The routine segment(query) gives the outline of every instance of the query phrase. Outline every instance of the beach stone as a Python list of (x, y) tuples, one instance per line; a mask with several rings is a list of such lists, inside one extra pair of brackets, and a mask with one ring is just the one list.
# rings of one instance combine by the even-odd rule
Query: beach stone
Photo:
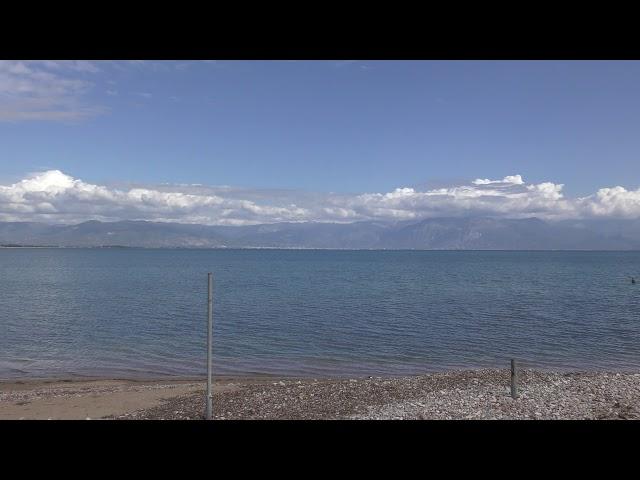
[[(234, 389), (227, 391), (214, 391), (214, 419), (426, 419), (605, 419), (640, 419), (640, 375), (636, 372), (614, 374), (590, 373), (575, 373), (569, 374), (521, 369), (519, 381), (520, 397), (514, 401), (510, 395), (508, 370), (485, 369), (481, 370), (444, 372), (412, 377), (386, 378), (298, 380), (296, 384), (304, 389), (305, 394), (293, 394), (290, 388), (282, 388), (284, 381), (245, 382), (236, 381)], [(202, 418), (203, 392), (169, 399), (162, 405), (133, 413), (142, 419), (174, 418), (195, 419)], [(130, 414), (116, 418), (137, 418)]]

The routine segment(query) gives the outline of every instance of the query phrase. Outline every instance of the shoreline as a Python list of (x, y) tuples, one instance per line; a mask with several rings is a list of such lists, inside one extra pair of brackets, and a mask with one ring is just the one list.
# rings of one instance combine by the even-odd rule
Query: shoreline
[[(74, 376), (40, 377), (17, 379), (12, 378), (0, 379), (0, 394), (11, 391), (47, 388), (48, 387), (79, 386), (97, 383), (112, 383), (126, 385), (178, 384), (193, 383), (206, 385), (206, 376), (151, 376), (129, 377), (110, 376)], [(269, 374), (249, 374), (245, 375), (225, 374), (217, 374), (212, 377), (213, 384), (239, 383), (244, 384), (284, 380), (288, 381), (337, 380), (351, 378), (365, 378), (367, 377), (347, 376), (343, 377), (335, 376), (316, 376)]]
[[(230, 381), (242, 382), (269, 381), (267, 380), (335, 381), (373, 379), (394, 379), (417, 378), (426, 376), (467, 372), (500, 371), (508, 371), (508, 367), (503, 368), (495, 367), (458, 367), (447, 368), (428, 370), (418, 373), (400, 373), (396, 374), (371, 372), (367, 373), (351, 374), (347, 373), (343, 374), (271, 373), (214, 373), (212, 377), (214, 383)], [(92, 375), (62, 375), (47, 377), (12, 377), (0, 378), (0, 393), (6, 386), (43, 386), (49, 384), (79, 384), (93, 382), (151, 383), (163, 383), (206, 382), (206, 375), (147, 375), (143, 374), (130, 376), (112, 375), (107, 373)], [(519, 364), (518, 370), (537, 372), (541, 374), (580, 375), (591, 375), (640, 374), (640, 368), (635, 367), (623, 368), (558, 368), (533, 366), (525, 367)]]
[[(640, 419), (640, 372), (558, 372), (524, 369), (519, 372), (519, 398), (513, 400), (510, 395), (510, 371), (506, 369), (480, 369), (476, 370), (457, 370), (413, 376), (395, 377), (308, 378), (277, 376), (215, 376), (213, 392), (214, 419), (543, 419)], [(0, 381), (0, 419), (202, 419), (204, 405), (205, 379), (175, 379), (140, 380), (97, 379)]]

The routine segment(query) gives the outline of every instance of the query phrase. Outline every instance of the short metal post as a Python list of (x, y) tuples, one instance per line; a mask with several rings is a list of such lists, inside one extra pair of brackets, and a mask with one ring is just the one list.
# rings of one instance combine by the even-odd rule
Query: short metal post
[(515, 359), (511, 359), (511, 396), (514, 400), (518, 397), (517, 386), (517, 367)]
[(205, 419), (210, 420), (212, 416), (212, 314), (213, 292), (213, 286), (212, 273), (208, 273), (208, 326), (207, 349), (207, 381), (206, 404), (206, 412)]

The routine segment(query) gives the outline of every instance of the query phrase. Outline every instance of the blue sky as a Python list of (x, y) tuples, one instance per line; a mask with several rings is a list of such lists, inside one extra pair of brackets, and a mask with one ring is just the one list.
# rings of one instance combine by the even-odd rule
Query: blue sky
[[(0, 184), (7, 188), (40, 172), (55, 171), (90, 185), (139, 185), (192, 184), (249, 189), (258, 205), (269, 204), (267, 190), (294, 189), (309, 203), (311, 192), (342, 195), (385, 194), (410, 187), (416, 192), (471, 184), (474, 179), (497, 179), (520, 174), (527, 185), (562, 184), (562, 198), (581, 198), (593, 195), (600, 189), (621, 186), (625, 191), (626, 209), (640, 183), (640, 62), (491, 61), (387, 61), (49, 62), (8, 62), (0, 64)], [(503, 187), (519, 186), (507, 181)]]

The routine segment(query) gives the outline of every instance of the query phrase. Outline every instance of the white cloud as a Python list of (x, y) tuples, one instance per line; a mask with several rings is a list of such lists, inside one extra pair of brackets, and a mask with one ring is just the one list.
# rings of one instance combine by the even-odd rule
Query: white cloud
[(472, 183), (475, 185), (502, 184), (509, 184), (520, 185), (524, 183), (523, 179), (522, 179), (521, 175), (515, 175), (511, 176), (507, 176), (500, 180), (478, 179), (474, 180)]
[(260, 205), (250, 200), (226, 199), (214, 194), (194, 194), (145, 188), (118, 189), (86, 183), (56, 170), (52, 170), (33, 175), (12, 185), (0, 187), (0, 219), (53, 220), (65, 223), (90, 219), (115, 220), (124, 219), (140, 219), (185, 222), (189, 223), (230, 224), (293, 221), (305, 218), (306, 210), (293, 205), (283, 206)]
[(83, 99), (92, 86), (92, 82), (86, 79), (85, 75), (96, 73), (100, 70), (94, 63), (86, 61), (46, 61), (0, 61), (0, 121), (53, 120), (71, 121), (102, 113), (104, 108), (87, 104)]
[(373, 215), (377, 217), (404, 218), (423, 218), (443, 216), (480, 215), (507, 216), (516, 218), (535, 216), (551, 219), (569, 217), (574, 213), (574, 205), (563, 197), (562, 191), (563, 185), (546, 182), (539, 184), (525, 185), (520, 175), (507, 176), (502, 180), (476, 180), (467, 185), (436, 189), (419, 192), (412, 189), (402, 188), (386, 194), (366, 194), (358, 196), (351, 201), (351, 206), (366, 215)]
[(634, 191), (630, 191), (620, 186), (610, 188), (604, 188), (600, 189), (595, 194), (579, 200), (579, 204), (583, 214), (594, 216), (607, 216), (625, 218), (638, 218), (640, 215), (640, 188)]
[(100, 71), (95, 62), (80, 60), (64, 60), (60, 61), (44, 60), (42, 61), (29, 61), (30, 64), (35, 65), (40, 65), (50, 69), (59, 70), (67, 69), (79, 72), (96, 73)]
[(514, 218), (536, 217), (548, 219), (603, 217), (640, 218), (640, 189), (633, 192), (622, 187), (604, 188), (587, 197), (568, 199), (563, 194), (563, 185), (549, 182), (527, 185), (519, 174), (499, 180), (474, 181), (469, 184), (423, 191), (405, 187), (385, 193), (368, 193), (354, 195), (273, 190), (242, 189), (230, 187), (209, 187), (202, 185), (137, 185), (110, 187), (88, 183), (56, 170), (51, 170), (32, 175), (12, 185), (0, 186), (0, 221), (38, 221), (70, 223), (93, 219), (109, 221), (128, 219), (228, 225), (241, 225), (290, 221), (349, 222), (363, 220), (406, 220), (450, 216), (490, 216)]

